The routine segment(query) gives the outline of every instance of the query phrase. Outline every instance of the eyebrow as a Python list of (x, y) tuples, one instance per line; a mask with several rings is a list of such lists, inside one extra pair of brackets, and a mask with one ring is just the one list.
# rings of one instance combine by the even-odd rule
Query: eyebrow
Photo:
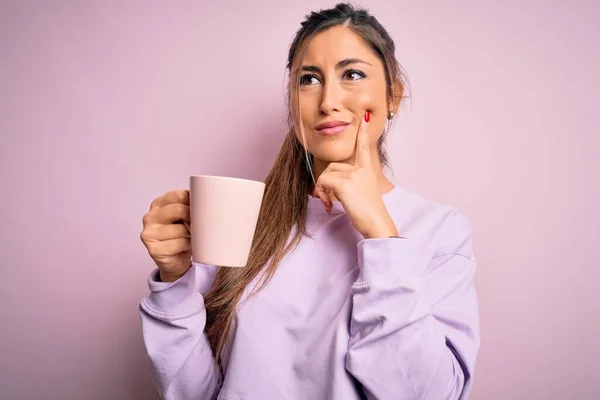
[[(336, 64), (335, 68), (338, 69), (344, 68), (352, 64), (361, 63), (363, 63), (371, 66), (373, 65), (363, 60), (356, 58), (348, 58), (350, 59), (345, 59), (341, 61)], [(301, 71), (306, 71), (313, 72), (322, 73), (321, 69), (319, 67), (311, 65), (305, 65), (300, 68)]]

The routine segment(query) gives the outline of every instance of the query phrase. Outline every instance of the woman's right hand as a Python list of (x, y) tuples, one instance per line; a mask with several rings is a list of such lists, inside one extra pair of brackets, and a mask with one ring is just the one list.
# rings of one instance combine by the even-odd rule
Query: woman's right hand
[(160, 271), (161, 282), (172, 282), (184, 275), (191, 265), (191, 234), (187, 228), (182, 222), (190, 223), (189, 190), (175, 190), (157, 198), (153, 201), (148, 212), (143, 216), (143, 230), (140, 236), (150, 255), (157, 265)]

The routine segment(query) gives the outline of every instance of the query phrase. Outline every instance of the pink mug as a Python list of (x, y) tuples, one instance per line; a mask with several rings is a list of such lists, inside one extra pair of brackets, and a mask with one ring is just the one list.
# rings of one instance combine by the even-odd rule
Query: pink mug
[(263, 198), (265, 186), (264, 182), (229, 177), (200, 175), (192, 175), (190, 179), (190, 199), (192, 255), (193, 261), (198, 263), (228, 267), (242, 267), (246, 265), (250, 251)]

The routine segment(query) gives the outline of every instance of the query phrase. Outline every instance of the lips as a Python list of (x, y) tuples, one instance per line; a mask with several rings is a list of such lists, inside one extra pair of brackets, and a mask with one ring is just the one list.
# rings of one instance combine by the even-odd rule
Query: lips
[(340, 133), (345, 130), (350, 123), (342, 121), (326, 121), (317, 125), (315, 128), (317, 132), (326, 135), (334, 135)]

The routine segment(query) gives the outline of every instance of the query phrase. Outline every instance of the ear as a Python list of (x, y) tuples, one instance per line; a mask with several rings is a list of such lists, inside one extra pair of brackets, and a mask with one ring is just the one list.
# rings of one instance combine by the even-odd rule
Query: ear
[(392, 113), (397, 114), (404, 95), (404, 86), (400, 80), (396, 79), (392, 86), (392, 92), (389, 100), (388, 111)]

